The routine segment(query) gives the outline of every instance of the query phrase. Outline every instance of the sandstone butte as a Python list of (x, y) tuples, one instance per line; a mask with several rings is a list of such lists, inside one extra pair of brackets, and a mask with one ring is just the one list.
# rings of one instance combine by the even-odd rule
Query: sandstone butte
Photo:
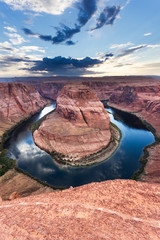
[(93, 183), (79, 187), (52, 193), (48, 193), (24, 198), (19, 198), (11, 201), (3, 202), (5, 201), (0, 202), (0, 240), (86, 240), (160, 240), (160, 185), (138, 182), (130, 180), (114, 180), (98, 183)]
[(61, 90), (57, 98), (57, 102), (56, 111), (48, 115), (46, 119), (42, 123), (39, 128), (35, 131), (33, 135), (35, 143), (41, 148), (51, 153), (55, 152), (61, 154), (59, 161), (63, 161), (70, 164), (77, 165), (77, 164), (81, 165), (91, 163), (83, 158), (95, 153), (96, 153), (104, 148), (109, 145), (111, 138), (110, 123), (110, 119), (108, 114), (105, 110), (103, 104), (99, 100), (96, 95), (89, 87), (82, 84), (68, 84)]

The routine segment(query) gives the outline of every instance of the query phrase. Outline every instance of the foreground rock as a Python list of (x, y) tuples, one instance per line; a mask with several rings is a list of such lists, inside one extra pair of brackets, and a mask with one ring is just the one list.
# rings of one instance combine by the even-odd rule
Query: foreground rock
[(41, 184), (35, 180), (23, 174), (16, 171), (17, 170), (11, 169), (13, 170), (10, 170), (0, 178), (0, 197), (4, 200), (12, 200), (18, 197), (18, 196), (23, 197), (29, 196), (30, 195), (34, 195), (47, 192), (52, 192), (54, 191), (52, 188), (45, 186)]
[(49, 115), (45, 121), (40, 125), (39, 129), (34, 132), (34, 140), (39, 147), (51, 153), (58, 153), (59, 159), (58, 161), (66, 162), (73, 165), (80, 164), (80, 165), (90, 163), (83, 159), (88, 156), (97, 152), (108, 146), (111, 140), (110, 121), (108, 113), (105, 110), (102, 103), (99, 100), (96, 95), (92, 92), (90, 88), (81, 84), (75, 84), (73, 85), (66, 85), (62, 90), (59, 95), (57, 99), (57, 104), (56, 111)]
[(0, 239), (7, 240), (12, 239), (10, 240), (24, 239), (37, 240), (68, 239), (73, 240), (82, 239), (88, 240), (92, 239), (103, 240), (109, 239), (120, 240), (133, 240), (137, 239), (144, 240), (160, 240), (160, 204), (159, 200), (160, 190), (160, 185), (143, 183), (127, 180), (115, 180), (111, 181), (90, 184), (76, 188), (72, 188), (63, 191), (24, 198), (14, 200), (11, 202), (0, 202)]

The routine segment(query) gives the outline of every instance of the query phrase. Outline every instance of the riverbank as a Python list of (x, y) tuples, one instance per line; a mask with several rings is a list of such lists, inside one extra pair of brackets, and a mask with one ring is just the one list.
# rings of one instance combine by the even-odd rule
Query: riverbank
[[(15, 167), (16, 167), (16, 161), (14, 159), (7, 157), (7, 153), (6, 146), (5, 146), (8, 140), (14, 131), (15, 130), (21, 125), (21, 126), (26, 124), (27, 121), (31, 118), (35, 116), (40, 112), (42, 111), (42, 109), (38, 109), (40, 110), (33, 114), (31, 114), (28, 116), (20, 119), (18, 122), (14, 123), (10, 123), (10, 129), (7, 124), (6, 126), (8, 126), (2, 130), (4, 131), (0, 133), (3, 134), (0, 137), (0, 176), (1, 176), (7, 172), (9, 170)], [(46, 106), (48, 105), (47, 103)]]
[(110, 107), (117, 109), (120, 111), (128, 113), (140, 119), (141, 121), (146, 127), (148, 129), (151, 131), (155, 138), (155, 142), (151, 144), (146, 146), (143, 150), (143, 154), (139, 161), (140, 161), (141, 165), (139, 169), (133, 174), (132, 179), (138, 181), (149, 182), (156, 183), (160, 183), (160, 174), (159, 176), (160, 168), (160, 161), (159, 157), (160, 151), (160, 137), (159, 133), (156, 128), (151, 125), (151, 124), (147, 122), (145, 118), (145, 114), (143, 114), (140, 112), (133, 112), (126, 109), (127, 108), (120, 107), (116, 104), (109, 103), (108, 100), (105, 104)]
[[(29, 174), (18, 168), (16, 164), (16, 160), (12, 159), (7, 156), (6, 144), (8, 140), (14, 131), (21, 125), (21, 126), (26, 124), (29, 119), (35, 116), (40, 112), (43, 110), (41, 109), (34, 114), (30, 114), (29, 116), (22, 119), (14, 124), (11, 125), (11, 128), (7, 128), (3, 133), (0, 144), (0, 195), (3, 201), (4, 200), (9, 200), (10, 195), (14, 192), (15, 192), (21, 197), (25, 197), (30, 195), (34, 195), (43, 193), (52, 192), (56, 190), (57, 189), (53, 187), (44, 182), (40, 181), (40, 180), (35, 178)], [(47, 103), (46, 106), (48, 105)]]
[(56, 152), (51, 154), (51, 155), (58, 164), (64, 165), (68, 165), (76, 167), (87, 166), (91, 165), (107, 160), (117, 149), (119, 145), (121, 138), (121, 132), (119, 128), (115, 125), (112, 122), (111, 125), (111, 139), (108, 145), (104, 148), (96, 153), (75, 160)]

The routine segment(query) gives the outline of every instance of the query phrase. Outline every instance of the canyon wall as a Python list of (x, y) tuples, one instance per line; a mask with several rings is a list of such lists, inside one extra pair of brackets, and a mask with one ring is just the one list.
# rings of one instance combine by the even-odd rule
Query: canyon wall
[(3, 133), (7, 130), (14, 126), (17, 123), (35, 113), (45, 106), (47, 104), (47, 100), (42, 97), (39, 93), (34, 86), (26, 84), (18, 83), (0, 83), (0, 137), (2, 137)]

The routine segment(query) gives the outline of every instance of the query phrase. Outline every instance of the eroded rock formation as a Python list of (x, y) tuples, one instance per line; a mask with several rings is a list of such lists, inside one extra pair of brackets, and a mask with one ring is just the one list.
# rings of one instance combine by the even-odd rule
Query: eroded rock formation
[(41, 97), (41, 96), (34, 86), (32, 86), (27, 84), (13, 83), (0, 83), (0, 137), (2, 136), (4, 132), (13, 126), (18, 122), (31, 115), (35, 113), (47, 104), (47, 100)]
[[(90, 88), (82, 84), (75, 84), (73, 85), (66, 85), (62, 90), (59, 95), (57, 99), (57, 104), (56, 111), (49, 115), (45, 121), (41, 125), (38, 130), (35, 131), (33, 135), (35, 141), (38, 146), (50, 152), (56, 152), (61, 154), (61, 158), (66, 161), (72, 161), (75, 163), (79, 161), (83, 157), (97, 152), (106, 147), (109, 143), (111, 138), (110, 123), (109, 115), (105, 110), (102, 103), (100, 102), (95, 93), (92, 92)], [(62, 153), (64, 156), (63, 158)]]

